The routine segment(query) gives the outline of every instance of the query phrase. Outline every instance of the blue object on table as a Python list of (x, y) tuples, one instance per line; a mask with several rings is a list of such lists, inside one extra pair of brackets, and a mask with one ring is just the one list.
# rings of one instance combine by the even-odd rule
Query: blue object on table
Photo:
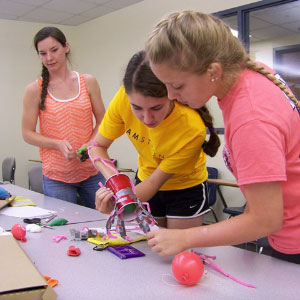
[(10, 197), (12, 195), (5, 190), (5, 189), (0, 187), (0, 199), (5, 199)]

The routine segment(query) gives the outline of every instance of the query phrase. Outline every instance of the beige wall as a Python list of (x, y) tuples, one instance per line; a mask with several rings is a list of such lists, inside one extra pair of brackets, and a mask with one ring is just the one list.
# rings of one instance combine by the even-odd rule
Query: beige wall
[(298, 45), (300, 42), (300, 38), (298, 34), (294, 34), (296, 35), (289, 35), (262, 41), (262, 42), (251, 43), (251, 52), (250, 54), (252, 59), (263, 62), (267, 65), (273, 68), (273, 49), (276, 48), (289, 45)]
[[(164, 16), (173, 11), (187, 9), (195, 9), (210, 13), (250, 3), (256, 1), (226, 1), (222, 2), (217, 0), (207, 1), (184, 1), (166, 0), (162, 1), (158, 0), (147, 0), (111, 14), (86, 23), (79, 27), (77, 40), (80, 44), (76, 45), (76, 53), (82, 55), (80, 59), (81, 70), (96, 75), (101, 86), (103, 98), (107, 107), (107, 105), (121, 84), (122, 78), (127, 62), (132, 55), (143, 48), (147, 36), (157, 22)], [(128, 140), (125, 136), (115, 141), (110, 150), (111, 157), (117, 157), (121, 167), (135, 169), (137, 165), (136, 153)], [(220, 150), (218, 154), (214, 159), (208, 158), (208, 165), (218, 167), (221, 177), (232, 179), (232, 174), (225, 168)], [(223, 127), (223, 123), (222, 116), (215, 99), (208, 104), (215, 118), (216, 127)], [(240, 191), (229, 189), (225, 193), (229, 193), (228, 197), (236, 200), (237, 205), (244, 201)], [(120, 149), (127, 149), (127, 151), (120, 151)]]
[[(27, 144), (23, 140), (21, 132), (21, 120), (23, 100), (23, 93), (26, 86), (29, 82), (33, 81), (39, 76), (41, 68), (41, 64), (37, 56), (32, 42), (35, 33), (46, 24), (35, 23), (4, 20), (0, 20), (0, 89), (1, 93), (0, 102), (1, 107), (0, 130), (1, 141), (0, 156), (0, 161), (9, 156), (14, 156), (16, 159), (16, 184), (22, 186), (27, 187), (28, 181), (27, 173), (28, 167), (28, 159), (39, 159), (38, 148)], [(62, 29), (70, 39), (74, 40), (75, 27), (71, 27), (61, 26)]]
[[(123, 73), (128, 60), (133, 53), (143, 48), (146, 37), (158, 20), (169, 12), (184, 9), (196, 9), (210, 13), (253, 2), (244, 0), (235, 1), (231, 0), (225, 1), (212, 0), (208, 1), (190, 0), (146, 0), (137, 4), (102, 17), (76, 27), (68, 26), (59, 26), (65, 33), (71, 45), (72, 68), (85, 73), (90, 73), (96, 76), (100, 84), (104, 101), (106, 107), (121, 83)], [(29, 164), (28, 159), (39, 159), (38, 148), (24, 143), (21, 133), (22, 100), (24, 90), (27, 84), (39, 76), (41, 64), (32, 45), (33, 35), (41, 28), (50, 24), (43, 24), (4, 20), (0, 20), (0, 78), (1, 94), (0, 101), (1, 107), (0, 130), (1, 136), (0, 161), (7, 156), (15, 156), (17, 164), (16, 175), (16, 184), (25, 187), (29, 184), (27, 174)], [(125, 137), (113, 144), (110, 154), (118, 159), (120, 167), (136, 169), (136, 153)], [(208, 158), (208, 165), (217, 167), (220, 171), (220, 176), (224, 178), (232, 178), (231, 174), (225, 169), (220, 153), (213, 159)], [(217, 126), (222, 126), (223, 122), (215, 100), (209, 103), (216, 120)], [(224, 191), (236, 202), (242, 202), (240, 192), (235, 191), (231, 197), (231, 191)]]

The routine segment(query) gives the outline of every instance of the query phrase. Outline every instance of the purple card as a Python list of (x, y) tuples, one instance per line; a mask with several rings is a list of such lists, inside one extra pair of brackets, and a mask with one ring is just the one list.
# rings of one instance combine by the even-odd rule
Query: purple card
[(139, 250), (129, 245), (121, 245), (119, 246), (113, 246), (107, 247), (107, 250), (111, 252), (117, 256), (122, 259), (126, 259), (131, 258), (145, 256), (145, 254)]

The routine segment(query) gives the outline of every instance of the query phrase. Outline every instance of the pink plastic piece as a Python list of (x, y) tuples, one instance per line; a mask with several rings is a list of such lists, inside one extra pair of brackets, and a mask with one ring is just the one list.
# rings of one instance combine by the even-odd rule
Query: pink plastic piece
[(62, 240), (66, 240), (67, 238), (67, 237), (63, 235), (61, 235), (51, 238), (57, 243), (61, 241)]
[(192, 251), (195, 253), (200, 256), (201, 259), (203, 260), (204, 264), (209, 266), (213, 269), (219, 272), (229, 278), (233, 280), (242, 285), (253, 288), (256, 288), (256, 285), (247, 283), (236, 278), (225, 271), (220, 267), (212, 261), (212, 259), (216, 259), (216, 256), (208, 256), (204, 254), (202, 254), (196, 251)]
[(97, 169), (95, 165), (95, 161), (99, 160), (100, 161), (106, 166), (115, 172), (116, 174), (119, 173), (115, 167), (114, 162), (116, 161), (114, 160), (106, 159), (99, 157), (95, 157), (95, 158), (90, 155), (90, 149), (94, 148), (95, 147), (101, 147), (93, 140), (92, 139), (91, 145), (87, 147), (89, 156), (92, 163), (96, 169)]

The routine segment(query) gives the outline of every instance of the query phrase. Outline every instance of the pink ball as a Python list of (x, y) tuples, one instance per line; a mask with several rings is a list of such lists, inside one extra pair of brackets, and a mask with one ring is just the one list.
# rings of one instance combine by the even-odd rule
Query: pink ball
[(204, 272), (204, 266), (202, 261), (200, 257), (196, 254), (191, 252), (185, 251), (176, 255), (172, 262), (172, 271), (177, 281), (184, 285), (188, 285), (190, 286), (196, 284), (201, 278)]
[(12, 226), (11, 231), (11, 232), (15, 239), (20, 240), (23, 242), (26, 242), (26, 238), (25, 237), (26, 233), (26, 229), (24, 228), (25, 227), (19, 224), (16, 224)]

